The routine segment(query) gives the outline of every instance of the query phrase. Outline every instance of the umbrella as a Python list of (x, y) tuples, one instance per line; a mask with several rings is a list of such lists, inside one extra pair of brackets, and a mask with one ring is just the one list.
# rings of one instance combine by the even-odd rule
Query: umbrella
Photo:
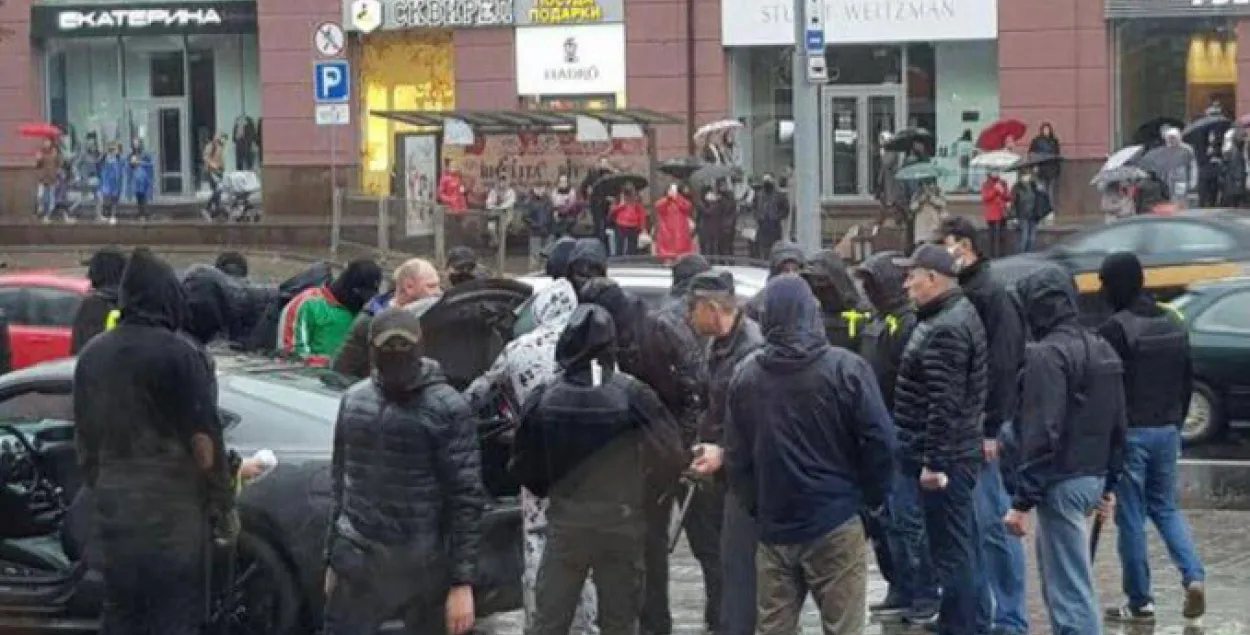
[(633, 184), (635, 191), (641, 191), (647, 187), (648, 181), (645, 177), (631, 173), (613, 173), (600, 178), (592, 185), (592, 195), (611, 197), (618, 196), (622, 188), (627, 184)]
[(58, 127), (49, 123), (34, 123), (22, 125), (18, 129), (19, 135), (26, 137), (38, 138), (57, 139), (61, 137), (63, 133)]
[(1100, 173), (1127, 165), (1141, 157), (1145, 149), (1143, 145), (1132, 145), (1121, 149), (1110, 155), (1104, 164), (1100, 169)]
[(677, 180), (686, 180), (704, 164), (700, 159), (693, 157), (687, 157), (667, 160), (657, 167), (658, 171)]
[(720, 179), (729, 179), (741, 174), (741, 170), (737, 166), (709, 163), (704, 165), (690, 175), (689, 179), (692, 184), (699, 185), (709, 185)]
[(946, 175), (948, 171), (930, 162), (918, 162), (903, 167), (896, 171), (894, 175), (895, 180), (900, 181), (912, 181), (916, 182), (930, 180), (934, 180)]
[(970, 161), (969, 166), (974, 167), (996, 170), (1002, 170), (1011, 167), (1020, 161), (1021, 156), (1013, 152), (1005, 150), (997, 150), (974, 156)]
[(693, 135), (694, 140), (701, 143), (709, 135), (730, 130), (737, 130), (743, 128), (743, 122), (733, 119), (726, 119), (707, 124), (699, 128)]
[(1091, 181), (1091, 185), (1102, 185), (1120, 182), (1127, 182), (1147, 179), (1148, 175), (1146, 171), (1138, 166), (1128, 165), (1120, 166), (1101, 170), (1095, 175)]
[(891, 139), (884, 144), (884, 149), (890, 151), (903, 152), (910, 151), (915, 142), (919, 141), (925, 143), (927, 147), (931, 148), (933, 144), (934, 138), (932, 133), (924, 128), (916, 127), (912, 128), (906, 128), (897, 132)]
[(1017, 119), (1001, 119), (984, 128), (978, 137), (975, 146), (982, 151), (996, 151), (1005, 148), (1007, 138), (1019, 140), (1027, 133), (1027, 124)]
[(1206, 115), (1192, 122), (1182, 130), (1182, 138), (1191, 145), (1198, 145), (1206, 142), (1210, 134), (1223, 135), (1233, 122), (1222, 115)]
[(1043, 164), (1061, 161), (1062, 157), (1057, 155), (1037, 153), (1038, 154), (1031, 154), (1014, 165), (1008, 168), (1009, 171), (1018, 171), (1022, 169), (1035, 167)]
[(1157, 146), (1163, 143), (1161, 132), (1162, 128), (1167, 127), (1173, 127), (1179, 130), (1185, 127), (1185, 123), (1178, 119), (1170, 117), (1157, 117), (1141, 124), (1137, 129), (1133, 138), (1134, 143), (1143, 145), (1149, 148)]
[(1185, 166), (1193, 158), (1190, 149), (1182, 145), (1172, 146), (1163, 145), (1152, 149), (1135, 162), (1137, 166), (1163, 177), (1169, 174), (1176, 168)]

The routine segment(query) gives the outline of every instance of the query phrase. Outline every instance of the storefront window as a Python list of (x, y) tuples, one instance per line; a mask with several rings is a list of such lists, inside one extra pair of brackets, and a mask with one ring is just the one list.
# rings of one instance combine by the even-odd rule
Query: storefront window
[(1116, 24), (1119, 62), (1119, 139), (1124, 143), (1130, 143), (1137, 128), (1148, 120), (1163, 116), (1186, 121), (1200, 116), (1213, 105), (1218, 105), (1225, 115), (1232, 115), (1236, 100), (1237, 74), (1237, 45), (1235, 23), (1221, 19), (1193, 19), (1189, 18), (1147, 19), (1124, 20)]
[[(454, 50), (451, 31), (418, 32), (397, 31), (372, 33), (364, 39), (361, 75), (365, 112), (392, 110), (438, 111), (454, 110), (455, 106)], [(362, 187), (369, 194), (384, 195), (392, 193), (392, 174), (395, 156), (393, 141), (397, 134), (429, 132), (421, 128), (379, 117), (362, 117), (363, 162)]]
[(984, 175), (968, 168), (976, 141), (982, 129), (999, 120), (999, 95), (997, 41), (969, 41), (909, 45), (907, 52), (908, 67), (907, 84), (908, 106), (908, 125), (922, 127), (935, 133), (934, 161), (945, 170), (945, 176), (939, 183), (947, 193), (966, 194), (978, 191)]
[(765, 173), (782, 174), (793, 164), (793, 119), (791, 81), (791, 51), (782, 47), (758, 47), (735, 51), (736, 63), (745, 64), (748, 87), (743, 91), (745, 98), (736, 113), (745, 125), (740, 134), (740, 144), (747, 146), (748, 165), (744, 166), (751, 173), (758, 175)]

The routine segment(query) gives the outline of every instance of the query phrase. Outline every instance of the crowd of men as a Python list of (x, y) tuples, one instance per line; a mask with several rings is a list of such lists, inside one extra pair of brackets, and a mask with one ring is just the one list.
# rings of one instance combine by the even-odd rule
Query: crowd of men
[[(386, 620), (403, 617), (410, 632), (463, 634), (474, 626), (473, 584), (484, 497), (475, 421), (504, 399), (513, 418), (511, 472), (523, 487), (526, 629), (533, 635), (670, 635), (673, 627), (668, 592), (669, 553), (679, 524), (704, 575), (706, 631), (723, 635), (794, 635), (806, 597), (815, 599), (826, 635), (863, 633), (870, 611), (946, 635), (1026, 634), (1024, 535), (1035, 534), (1039, 579), (1053, 634), (1100, 633), (1103, 619), (1153, 621), (1154, 608), (1144, 535), (1146, 517), (1158, 525), (1181, 571), (1185, 618), (1205, 612), (1204, 574), (1168, 480), (1179, 455), (1179, 430), (1191, 391), (1187, 335), (1175, 316), (1145, 294), (1141, 265), (1131, 253), (1108, 256), (1100, 278), (1114, 315), (1095, 332), (1080, 325), (1074, 281), (1058, 268), (1043, 266), (1007, 287), (993, 277), (974, 226), (957, 217), (943, 223), (939, 239), (904, 255), (880, 252), (851, 270), (832, 252), (807, 254), (790, 242), (775, 245), (766, 288), (741, 307), (733, 277), (692, 254), (675, 263), (670, 300), (654, 309), (607, 277), (607, 256), (599, 240), (560, 240), (547, 250), (548, 283), (523, 307), (514, 337), (491, 369), (461, 393), (425, 355), (420, 316), (441, 292), (438, 272), (426, 261), (408, 261), (393, 273), (393, 291), (378, 297), (378, 265), (355, 263), (316, 296), (325, 305), (294, 320), (296, 334), (342, 372), (361, 378), (342, 398), (333, 457), (334, 511), (326, 546), (326, 633), (372, 633)], [(232, 468), (223, 467), (220, 431), (208, 418), (213, 398), (211, 367), (195, 340), (174, 335), (189, 321), (174, 272), (146, 252), (135, 252), (119, 282), (120, 322), (82, 348), (76, 373), (75, 408), (88, 484), (96, 490), (98, 523), (108, 547), (106, 633), (141, 632), (122, 625), (162, 623), (161, 633), (192, 632), (153, 597), (153, 578), (190, 572), (146, 562), (126, 532), (154, 518), (173, 525), (204, 514), (224, 541), (232, 534), (228, 502), (199, 510), (159, 507), (175, 491), (144, 498), (150, 471), (177, 482), (188, 470), (173, 459), (185, 453), (227, 502)], [(1127, 603), (1104, 612), (1097, 607), (1087, 524), (1092, 514), (1117, 521)], [(109, 449), (110, 428), (145, 431), (152, 441), (138, 471), (128, 450)], [(890, 587), (884, 602), (867, 606), (868, 545)], [(350, 320), (330, 311), (349, 304)], [(191, 553), (171, 537), (170, 551)]]

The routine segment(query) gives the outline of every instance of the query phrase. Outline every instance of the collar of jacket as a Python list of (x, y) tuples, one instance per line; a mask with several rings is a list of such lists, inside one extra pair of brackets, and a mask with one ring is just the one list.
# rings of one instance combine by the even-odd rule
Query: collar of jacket
[(936, 297), (925, 305), (917, 307), (917, 316), (919, 320), (924, 320), (934, 316), (941, 312), (959, 299), (963, 297), (962, 289), (955, 287)]
[(976, 261), (960, 270), (958, 276), (958, 280), (961, 286), (980, 283), (983, 275), (989, 274), (989, 260), (987, 259), (978, 257)]

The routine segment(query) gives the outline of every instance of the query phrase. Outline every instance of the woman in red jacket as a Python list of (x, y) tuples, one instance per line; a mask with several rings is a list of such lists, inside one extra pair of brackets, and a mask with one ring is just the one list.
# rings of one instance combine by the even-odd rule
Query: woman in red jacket
[(638, 198), (637, 193), (632, 185), (627, 184), (622, 189), (617, 201), (609, 211), (609, 218), (615, 229), (616, 247), (614, 251), (615, 255), (631, 256), (637, 253), (639, 238), (647, 223), (647, 211)]
[(673, 260), (695, 252), (692, 235), (693, 217), (693, 203), (680, 193), (678, 185), (673, 182), (665, 196), (655, 205), (656, 217), (655, 255), (667, 261)]
[(1002, 244), (1007, 206), (1011, 203), (1011, 192), (1006, 182), (995, 172), (990, 172), (981, 189), (981, 197), (983, 204), (983, 214), (988, 227), (989, 253), (991, 257), (998, 257), (1003, 255)]

